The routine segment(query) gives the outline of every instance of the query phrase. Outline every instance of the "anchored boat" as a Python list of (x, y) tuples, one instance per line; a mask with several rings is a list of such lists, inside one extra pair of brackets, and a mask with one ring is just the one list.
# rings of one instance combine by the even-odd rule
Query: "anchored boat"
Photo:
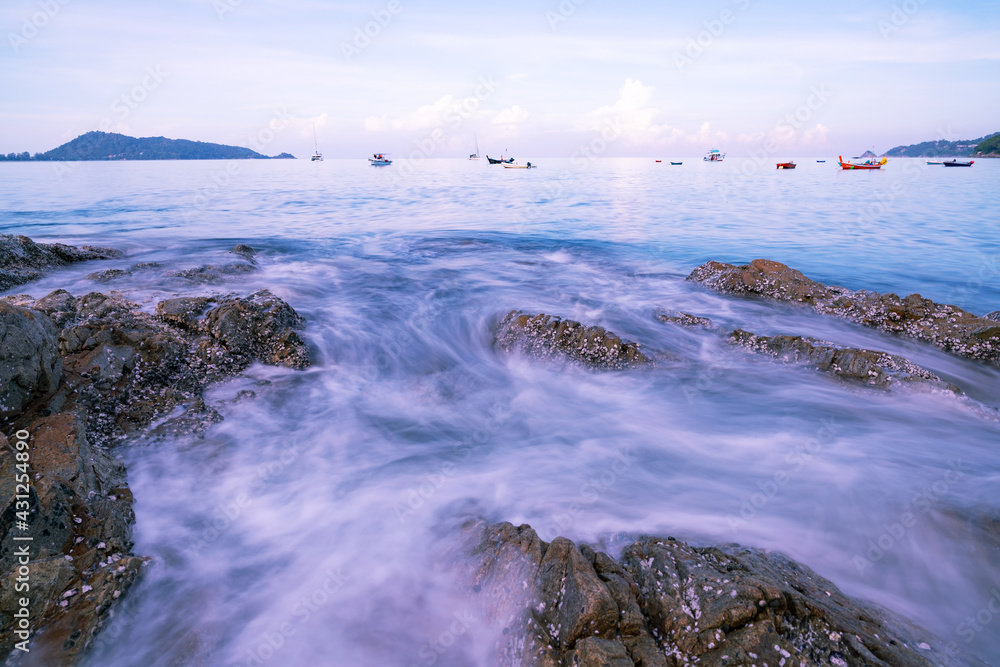
[(887, 158), (883, 157), (880, 161), (876, 162), (872, 159), (870, 159), (862, 163), (858, 163), (844, 162), (842, 156), (838, 156), (840, 166), (845, 170), (878, 170), (887, 163)]
[(783, 163), (777, 163), (777, 169), (781, 170), (782, 169), (795, 169), (797, 164), (793, 161)]
[(971, 167), (974, 163), (974, 161), (962, 162), (953, 159), (949, 161), (944, 161), (943, 164), (946, 167)]
[(379, 154), (377, 153), (372, 155), (374, 156), (368, 159), (372, 166), (387, 166), (392, 164), (392, 160), (389, 158), (389, 154)]
[(318, 142), (316, 134), (315, 125), (314, 123), (313, 127), (314, 131), (314, 146), (315, 150), (313, 155), (311, 157), (311, 161), (323, 161), (322, 154), (318, 150)]
[(710, 162), (721, 162), (725, 159), (725, 154), (721, 153), (718, 149), (712, 149), (704, 156), (703, 160)]
[(510, 162), (503, 163), (503, 167), (507, 169), (530, 169), (537, 168), (537, 165), (532, 165), (532, 163), (528, 162), (524, 165), (515, 164), (512, 158)]

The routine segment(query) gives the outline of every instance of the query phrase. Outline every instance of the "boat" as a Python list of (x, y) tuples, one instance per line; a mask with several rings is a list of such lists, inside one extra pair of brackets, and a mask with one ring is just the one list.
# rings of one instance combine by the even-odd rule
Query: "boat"
[(656, 163), (662, 163), (662, 160), (655, 160)]
[(721, 153), (718, 149), (712, 149), (704, 156), (703, 160), (710, 162), (720, 162), (724, 160), (725, 154)]
[(815, 162), (820, 163), (824, 163), (827, 161), (825, 160), (818, 160)]
[(478, 139), (477, 136), (475, 140), (476, 146), (476, 150), (474, 154), (469, 155), (469, 160), (478, 160), (480, 159), (478, 143)]
[(683, 164), (682, 162), (675, 162), (671, 161), (670, 164), (675, 166), (679, 166)]
[(532, 169), (537, 168), (537, 165), (532, 165), (532, 163), (528, 162), (524, 165), (517, 164), (512, 161), (503, 163), (503, 167), (507, 169)]
[(942, 165), (945, 163), (941, 161), (930, 161), (930, 160), (925, 163), (928, 165)]
[(971, 167), (974, 163), (974, 161), (962, 162), (953, 159), (949, 161), (944, 161), (943, 164), (946, 167)]
[(375, 153), (373, 157), (368, 159), (372, 166), (384, 166), (391, 165), (393, 160), (389, 159), (389, 154)]
[(322, 154), (318, 150), (318, 143), (316, 135), (315, 125), (313, 125), (314, 133), (314, 145), (315, 149), (314, 153), (311, 157), (311, 161), (323, 161)]
[(505, 159), (501, 158), (502, 159), (498, 159), (490, 158), (487, 154), (487, 159), (490, 164), (510, 164), (514, 162), (514, 158)]
[(783, 163), (777, 163), (777, 169), (781, 170), (782, 169), (795, 169), (797, 164), (792, 161)]
[(887, 158), (883, 157), (880, 161), (876, 162), (872, 159), (868, 159), (866, 162), (858, 163), (844, 162), (842, 156), (838, 156), (840, 166), (845, 170), (878, 170), (887, 163)]

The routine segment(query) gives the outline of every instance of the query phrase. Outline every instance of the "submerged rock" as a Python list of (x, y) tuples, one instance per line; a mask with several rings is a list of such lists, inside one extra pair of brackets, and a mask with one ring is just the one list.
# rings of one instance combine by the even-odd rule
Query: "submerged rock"
[(529, 525), (479, 525), (473, 533), (471, 588), (490, 612), (492, 622), (505, 628), (496, 663), (503, 666), (672, 667), (680, 665), (888, 665), (910, 667), (953, 664), (940, 642), (924, 631), (878, 607), (846, 597), (835, 586), (806, 567), (776, 553), (727, 545), (717, 548), (696, 548), (670, 538), (643, 538), (626, 548), (619, 560), (563, 538), (543, 543)]
[(108, 282), (123, 277), (132, 276), (132, 271), (124, 269), (115, 268), (113, 269), (107, 269), (92, 273), (84, 277), (87, 279), (102, 282)]
[(751, 351), (765, 354), (792, 363), (802, 363), (850, 381), (881, 389), (888, 389), (900, 383), (938, 388), (960, 394), (960, 389), (903, 357), (879, 351), (838, 346), (832, 343), (812, 338), (786, 335), (772, 336), (760, 336), (737, 328), (728, 338), (731, 342)]
[(600, 327), (586, 327), (578, 322), (542, 314), (532, 316), (518, 311), (512, 311), (498, 325), (494, 336), (497, 347), (508, 352), (518, 348), (530, 356), (541, 358), (564, 356), (598, 369), (621, 369), (649, 363), (650, 359), (640, 351), (638, 343), (627, 342)]
[(657, 319), (662, 322), (676, 324), (687, 327), (695, 327), (712, 328), (712, 322), (709, 318), (697, 316), (679, 311), (661, 311), (656, 314)]
[(956, 306), (939, 304), (914, 293), (902, 299), (894, 293), (881, 294), (864, 290), (853, 292), (841, 287), (823, 285), (778, 262), (758, 259), (742, 266), (713, 262), (709, 262), (695, 269), (687, 278), (727, 293), (755, 295), (776, 300), (807, 303), (820, 312), (839, 316), (885, 332), (907, 336), (926, 341), (958, 355), (1000, 363), (1000, 323), (978, 317)]
[(255, 249), (248, 245), (240, 243), (235, 246), (232, 252), (236, 254), (240, 255), (252, 262), (256, 260), (252, 259), (257, 255)]
[(193, 268), (169, 272), (167, 276), (183, 278), (192, 282), (206, 284), (219, 284), (233, 277), (252, 273), (258, 270), (254, 264), (238, 262), (222, 265), (209, 265)]
[(14, 286), (26, 283), (39, 278), (47, 268), (62, 266), (77, 262), (99, 259), (109, 259), (123, 256), (120, 250), (84, 245), (79, 248), (63, 244), (55, 243), (50, 244), (36, 243), (27, 237), (0, 234), (0, 291), (6, 290)]
[(49, 318), (41, 313), (0, 301), (0, 419), (8, 418), (19, 414), (30, 402), (55, 390), (61, 377), (62, 362), (58, 352), (56, 329)]

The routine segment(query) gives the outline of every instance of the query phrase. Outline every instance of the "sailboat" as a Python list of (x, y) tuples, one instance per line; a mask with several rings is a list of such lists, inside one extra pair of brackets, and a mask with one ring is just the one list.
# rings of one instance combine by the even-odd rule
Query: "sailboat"
[(314, 153), (311, 158), (311, 161), (323, 161), (322, 154), (318, 150), (318, 141), (316, 135), (315, 123), (313, 124), (314, 134), (314, 143), (315, 149)]
[(476, 149), (475, 153), (470, 155), (468, 159), (471, 160), (478, 160), (480, 159), (478, 143), (478, 138), (476, 137), (475, 139)]

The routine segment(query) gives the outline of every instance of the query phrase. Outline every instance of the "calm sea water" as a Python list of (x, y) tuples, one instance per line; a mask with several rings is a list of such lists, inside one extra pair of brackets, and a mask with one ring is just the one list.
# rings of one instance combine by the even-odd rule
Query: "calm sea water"
[[(490, 665), (489, 646), (498, 633), (459, 584), (445, 554), (459, 545), (458, 526), (470, 517), (531, 523), (547, 541), (561, 534), (615, 551), (638, 533), (668, 534), (700, 544), (735, 542), (784, 551), (851, 593), (878, 602), (987, 660), (1000, 656), (1000, 620), (987, 606), (1000, 587), (1000, 425), (990, 411), (1000, 406), (1000, 370), (793, 307), (723, 296), (684, 281), (705, 260), (778, 259), (825, 283), (931, 297), (983, 314), (1000, 308), (1000, 161), (979, 160), (972, 169), (933, 168), (915, 160), (892, 160), (882, 173), (840, 172), (832, 160), (801, 159), (795, 172), (735, 159), (713, 165), (689, 158), (680, 168), (647, 160), (539, 160), (539, 170), (511, 171), (458, 159), (378, 169), (359, 161), (0, 164), (0, 232), (123, 248), (126, 259), (63, 269), (11, 292), (41, 296), (60, 286), (75, 294), (119, 288), (148, 308), (174, 295), (270, 288), (304, 315), (318, 364), (304, 373), (259, 366), (208, 394), (226, 418), (202, 439), (133, 442), (121, 448), (136, 499), (135, 551), (153, 559), (88, 662), (93, 665)], [(731, 350), (720, 335), (661, 324), (653, 316), (659, 307), (711, 317), (723, 330), (802, 334), (903, 354), (961, 386), (973, 400), (923, 393), (883, 393), (847, 387), (815, 372), (781, 366)], [(555, 314), (598, 325), (680, 359), (649, 370), (604, 374), (499, 355), (490, 344), (491, 323), (512, 308)], [(259, 251), (261, 271), (220, 286), (192, 285), (166, 271), (229, 261), (225, 252), (241, 241)], [(85, 280), (90, 271), (148, 261), (164, 266), (107, 284)], [(257, 398), (229, 403), (244, 388)]]

